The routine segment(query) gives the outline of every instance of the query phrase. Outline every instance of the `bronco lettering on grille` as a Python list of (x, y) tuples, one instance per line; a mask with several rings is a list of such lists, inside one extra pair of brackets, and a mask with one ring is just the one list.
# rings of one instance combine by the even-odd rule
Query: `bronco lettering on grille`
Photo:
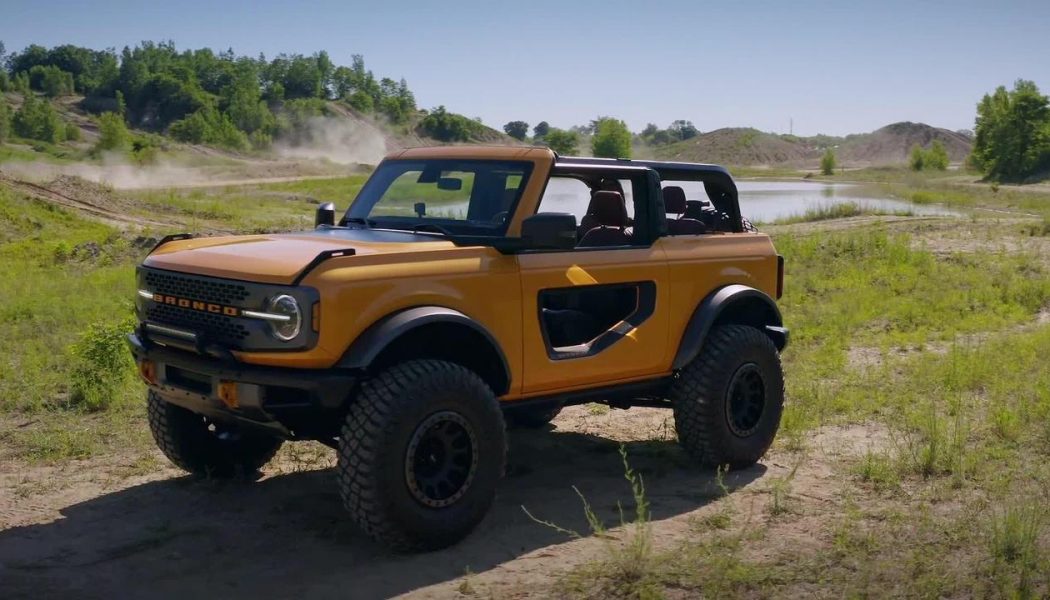
[(153, 301), (159, 303), (197, 311), (236, 317), (241, 315), (241, 308), (213, 303), (206, 302), (157, 293), (153, 294)]

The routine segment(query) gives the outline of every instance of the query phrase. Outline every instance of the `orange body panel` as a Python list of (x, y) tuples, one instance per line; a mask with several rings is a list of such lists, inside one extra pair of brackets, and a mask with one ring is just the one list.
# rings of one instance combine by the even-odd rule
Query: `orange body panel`
[[(596, 249), (504, 255), (489, 247), (458, 247), (447, 241), (403, 243), (349, 241), (306, 234), (216, 237), (176, 241), (165, 244), (146, 259), (145, 266), (203, 275), (287, 285), (322, 251), (353, 247), (355, 255), (327, 259), (300, 282), (320, 293), (320, 329), (318, 343), (310, 350), (295, 352), (240, 352), (237, 358), (251, 364), (321, 370), (333, 366), (362, 332), (382, 318), (406, 308), (431, 304), (458, 310), (484, 327), (499, 343), (510, 367), (511, 385), (506, 400), (643, 379), (669, 373), (685, 327), (699, 303), (715, 289), (734, 283), (751, 286), (776, 297), (777, 257), (769, 237), (760, 233), (662, 237), (650, 247)], [(548, 355), (540, 324), (538, 298), (543, 289), (643, 281), (656, 282), (656, 304), (652, 315), (610, 347), (590, 357), (555, 360)], [(415, 149), (392, 154), (389, 158), (479, 158), (533, 161), (533, 172), (509, 225), (507, 236), (518, 236), (522, 220), (536, 211), (555, 158), (548, 149), (511, 147), (485, 148), (465, 146)]]

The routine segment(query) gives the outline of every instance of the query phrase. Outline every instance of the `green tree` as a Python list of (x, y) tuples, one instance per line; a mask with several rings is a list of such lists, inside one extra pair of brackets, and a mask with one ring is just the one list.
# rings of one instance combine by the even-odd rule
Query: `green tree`
[(592, 139), (592, 152), (595, 157), (616, 158), (631, 158), (631, 134), (624, 122), (613, 118), (600, 118), (594, 126), (594, 135)]
[(821, 160), (820, 166), (822, 175), (833, 175), (835, 170), (837, 167), (837, 158), (832, 148), (827, 148)]
[(679, 141), (682, 141), (690, 139), (699, 135), (698, 129), (693, 125), (691, 121), (683, 120), (676, 120), (668, 127), (668, 131), (672, 137)]
[(563, 130), (555, 128), (549, 128), (546, 134), (542, 138), (542, 143), (561, 156), (574, 155), (578, 153), (578, 135), (576, 132)]
[(1050, 101), (1032, 81), (1018, 80), (1011, 91), (1000, 85), (993, 94), (985, 95), (977, 106), (973, 155), (974, 162), (991, 180), (1020, 180), (1050, 166)]
[(0, 93), (0, 143), (6, 142), (10, 135), (11, 129), (11, 112), (5, 97)]
[(482, 128), (479, 123), (461, 115), (449, 112), (444, 106), (439, 106), (428, 113), (420, 122), (418, 129), (420, 133), (441, 141), (458, 142), (468, 141)]
[(30, 84), (32, 88), (41, 91), (47, 96), (53, 98), (70, 95), (74, 92), (73, 75), (54, 66), (35, 65), (29, 71)]
[(926, 168), (943, 171), (946, 170), (949, 164), (949, 156), (943, 143), (939, 140), (935, 140), (932, 144), (929, 150), (926, 151), (924, 160)]
[(122, 151), (127, 149), (130, 145), (130, 135), (123, 119), (118, 113), (110, 112), (106, 112), (98, 117), (99, 137), (95, 145), (95, 149), (101, 151)]
[(521, 121), (512, 121), (505, 124), (503, 127), (504, 132), (511, 137), (523, 142), (528, 135), (529, 127), (528, 123)]
[(926, 154), (919, 144), (915, 144), (911, 149), (909, 155), (909, 165), (912, 170), (917, 171), (922, 171), (926, 166)]
[(547, 121), (542, 121), (533, 128), (533, 134), (534, 138), (542, 138), (546, 136), (551, 128)]
[(37, 98), (33, 93), (25, 95), (22, 107), (16, 112), (12, 121), (13, 131), (20, 137), (52, 143), (59, 143), (65, 139), (65, 127), (58, 115), (47, 100)]

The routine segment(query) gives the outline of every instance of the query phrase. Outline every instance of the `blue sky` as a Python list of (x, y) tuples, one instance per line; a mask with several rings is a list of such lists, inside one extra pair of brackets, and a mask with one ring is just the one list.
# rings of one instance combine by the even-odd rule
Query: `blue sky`
[(975, 104), (984, 93), (1022, 77), (1033, 80), (1050, 93), (1050, 1), (920, 2), (759, 2), (518, 0), (514, 2), (448, 1), (235, 2), (225, 1), (4, 0), (0, 13), (0, 38), (12, 53), (32, 42), (48, 46), (69, 43), (97, 48), (130, 46), (142, 40), (173, 40), (180, 49), (207, 46), (245, 54), (312, 53), (325, 48), (337, 64), (348, 64), (351, 54), (360, 53), (377, 76), (405, 77), (422, 107), (442, 105), (495, 126), (517, 119), (563, 127), (584, 123), (600, 114), (623, 118), (634, 131), (651, 121), (665, 127), (672, 119), (690, 119), (703, 131), (726, 126), (749, 126), (786, 133), (792, 118), (796, 134), (864, 132), (900, 120), (921, 121), (951, 129), (972, 128)]

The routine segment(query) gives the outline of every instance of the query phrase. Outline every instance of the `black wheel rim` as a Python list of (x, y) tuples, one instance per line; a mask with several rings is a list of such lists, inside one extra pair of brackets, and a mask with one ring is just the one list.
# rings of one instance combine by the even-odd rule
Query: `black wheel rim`
[(438, 508), (450, 505), (460, 499), (468, 490), (474, 477), (478, 461), (476, 440), (471, 426), (460, 414), (450, 411), (443, 411), (431, 415), (416, 428), (408, 447), (405, 460), (406, 479), (409, 490), (413, 497), (425, 506)]
[(758, 426), (765, 408), (765, 385), (758, 364), (748, 363), (737, 369), (730, 381), (726, 395), (726, 416), (730, 431), (740, 437), (747, 437), (754, 433)]

